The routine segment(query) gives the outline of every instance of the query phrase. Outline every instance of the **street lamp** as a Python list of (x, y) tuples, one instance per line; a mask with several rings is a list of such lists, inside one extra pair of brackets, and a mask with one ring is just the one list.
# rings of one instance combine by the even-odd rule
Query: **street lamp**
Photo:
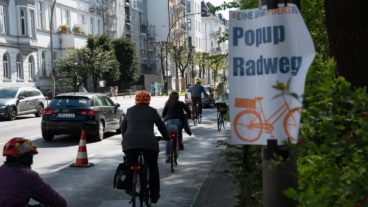
[(53, 58), (54, 58), (53, 53), (53, 38), (52, 34), (53, 26), (53, 15), (56, 2), (56, 0), (54, 0), (51, 8), (50, 25), (49, 33), (50, 37), (50, 45), (51, 61), (52, 79), (52, 98), (54, 98), (56, 94), (56, 79), (55, 75), (56, 76), (54, 67), (54, 63)]
[(199, 14), (203, 14), (203, 12), (198, 12), (200, 13), (194, 13), (186, 14), (176, 19), (173, 23), (173, 24), (170, 25), (170, 20), (169, 22), (169, 26), (170, 26), (168, 31), (166, 43), (166, 69), (165, 67), (166, 73), (166, 82), (168, 87), (168, 45), (171, 32), (171, 31), (178, 21), (188, 16)]

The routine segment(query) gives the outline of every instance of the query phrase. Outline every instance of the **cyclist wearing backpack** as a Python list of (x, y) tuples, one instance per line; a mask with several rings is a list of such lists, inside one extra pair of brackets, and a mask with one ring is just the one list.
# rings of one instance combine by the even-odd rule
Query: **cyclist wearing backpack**
[(188, 91), (189, 92), (191, 92), (191, 97), (192, 101), (191, 106), (192, 104), (192, 109), (198, 102), (198, 111), (201, 116), (202, 114), (202, 101), (201, 94), (203, 93), (206, 98), (207, 96), (206, 92), (204, 88), (201, 84), (202, 83), (200, 79), (197, 79), (196, 82), (196, 84), (189, 88)]
[(128, 108), (127, 112), (122, 124), (122, 138), (123, 136), (122, 145), (124, 154), (127, 156), (128, 162), (137, 162), (140, 153), (142, 152), (144, 159), (148, 166), (149, 170), (149, 177), (150, 195), (152, 203), (157, 203), (160, 196), (160, 184), (158, 163), (159, 145), (154, 133), (154, 125), (156, 125), (164, 140), (168, 140), (168, 133), (164, 123), (161, 119), (156, 109), (149, 106), (151, 95), (147, 92), (143, 91), (137, 93), (135, 97), (135, 106)]
[(3, 149), (3, 156), (6, 156), (6, 161), (0, 168), (0, 206), (4, 207), (23, 206), (27, 205), (31, 198), (43, 204), (54, 207), (66, 207), (67, 205), (66, 200), (40, 178), (38, 173), (32, 170), (31, 166), (33, 162), (33, 155), (38, 153), (36, 146), (32, 142), (30, 139), (18, 138), (13, 138), (6, 143)]
[[(178, 92), (174, 91), (169, 95), (169, 97), (165, 105), (162, 113), (162, 117), (163, 117), (167, 127), (171, 125), (176, 125), (179, 133), (179, 149), (182, 150), (184, 149), (182, 134), (182, 132), (184, 125), (185, 118), (184, 111), (185, 111), (188, 116), (189, 119), (191, 115), (189, 108), (186, 106), (184, 102), (180, 101), (179, 100), (179, 96)], [(169, 144), (167, 142), (166, 153), (167, 155), (168, 153), (168, 146)], [(190, 131), (188, 134), (191, 135)]]

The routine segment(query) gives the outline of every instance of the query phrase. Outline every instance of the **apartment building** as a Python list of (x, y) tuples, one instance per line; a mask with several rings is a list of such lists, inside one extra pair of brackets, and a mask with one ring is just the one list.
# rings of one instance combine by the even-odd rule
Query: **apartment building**
[[(54, 60), (62, 55), (66, 49), (73, 48), (80, 48), (85, 46), (88, 35), (98, 35), (103, 33), (103, 15), (104, 9), (102, 0), (64, 0), (60, 1), (36, 0), (0, 0), (0, 56), (2, 60), (0, 64), (0, 87), (17, 86), (36, 86), (46, 93), (50, 93), (52, 82), (52, 76), (51, 57)], [(50, 33), (50, 20), (52, 20), (53, 26)], [(52, 19), (51, 12), (53, 6), (55, 2)], [(52, 40), (52, 56), (51, 53), (51, 38)]]

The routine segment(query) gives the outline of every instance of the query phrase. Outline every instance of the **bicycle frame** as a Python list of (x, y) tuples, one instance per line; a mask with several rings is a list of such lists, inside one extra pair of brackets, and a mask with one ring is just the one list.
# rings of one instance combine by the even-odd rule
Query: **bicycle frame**
[[(266, 132), (267, 133), (271, 134), (274, 128), (274, 124), (286, 113), (290, 111), (291, 111), (290, 107), (284, 96), (282, 96), (284, 101), (284, 104), (276, 110), (273, 114), (268, 117), (266, 117), (264, 112), (263, 107), (261, 100), (262, 99), (257, 99), (258, 102), (260, 106), (259, 114), (260, 112), (262, 119), (262, 127)], [(270, 120), (274, 119), (273, 120), (273, 121)]]

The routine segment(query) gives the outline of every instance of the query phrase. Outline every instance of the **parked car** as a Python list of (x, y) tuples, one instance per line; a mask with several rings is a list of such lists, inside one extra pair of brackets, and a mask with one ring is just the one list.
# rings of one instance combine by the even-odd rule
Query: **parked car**
[[(214, 98), (214, 89), (210, 87), (204, 86), (204, 88), (207, 94), (207, 96), (206, 98), (202, 92), (201, 96), (202, 100), (202, 105), (205, 107), (209, 107), (214, 106), (215, 101)], [(185, 95), (185, 101), (184, 99), (185, 104), (190, 105), (191, 105), (192, 100), (191, 99), (191, 92), (188, 92), (189, 89), (188, 89)]]
[(66, 93), (57, 95), (44, 110), (42, 117), (41, 130), (43, 139), (47, 141), (51, 141), (54, 139), (54, 135), (63, 134), (80, 134), (81, 129), (85, 129), (87, 139), (99, 141), (104, 138), (104, 133), (108, 131), (115, 131), (120, 134), (124, 112), (118, 103), (114, 103), (107, 95), (100, 93), (95, 93), (79, 92), (77, 93)]
[(46, 99), (42, 93), (36, 88), (30, 87), (10, 87), (6, 88), (0, 88), (0, 117), (10, 120), (14, 120), (17, 116), (21, 115), (30, 114), (35, 114), (36, 117), (40, 117), (44, 108), (46, 104)]

